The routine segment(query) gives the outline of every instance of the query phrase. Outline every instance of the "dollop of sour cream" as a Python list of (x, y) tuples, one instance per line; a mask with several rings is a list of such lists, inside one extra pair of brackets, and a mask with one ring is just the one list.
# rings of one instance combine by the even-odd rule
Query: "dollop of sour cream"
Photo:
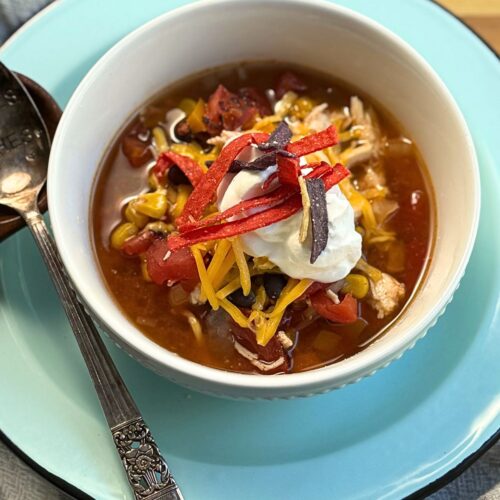
[[(335, 282), (345, 277), (350, 272), (361, 256), (361, 236), (355, 229), (353, 209), (337, 185), (326, 193), (328, 217), (328, 244), (313, 265), (310, 262), (311, 243), (312, 235), (310, 226), (307, 240), (302, 243), (298, 240), (302, 217), (302, 210), (289, 218), (266, 227), (241, 235), (240, 239), (245, 253), (255, 257), (265, 256), (285, 273), (293, 278), (302, 279), (307, 278), (326, 283)], [(218, 190), (218, 209), (223, 211), (247, 199), (264, 194), (262, 183), (277, 169), (274, 165), (263, 171), (254, 171), (244, 170), (236, 174), (228, 174)]]

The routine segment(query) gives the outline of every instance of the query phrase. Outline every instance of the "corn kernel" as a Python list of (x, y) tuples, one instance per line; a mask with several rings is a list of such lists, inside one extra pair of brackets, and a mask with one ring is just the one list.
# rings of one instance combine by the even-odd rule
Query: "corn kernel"
[(165, 215), (167, 208), (167, 199), (166, 192), (157, 191), (157, 192), (139, 195), (136, 199), (131, 202), (133, 204), (133, 208), (140, 213), (156, 219), (159, 219)]
[(299, 97), (294, 103), (291, 110), (291, 115), (299, 119), (304, 119), (312, 110), (314, 106), (314, 102), (310, 98), (306, 97)]
[(156, 175), (152, 174), (148, 175), (148, 183), (149, 187), (153, 190), (157, 190), (162, 188), (162, 187)]
[(175, 204), (177, 197), (177, 189), (174, 187), (169, 187), (169, 188), (167, 191), (167, 198), (168, 202), (172, 205)]
[(153, 231), (153, 232), (162, 234), (166, 235), (170, 233), (171, 232), (171, 228), (173, 228), (173, 225), (160, 221), (155, 221), (146, 225), (146, 229)]
[(111, 246), (116, 249), (121, 249), (126, 240), (131, 237), (138, 233), (139, 229), (136, 225), (130, 222), (126, 222), (121, 224), (115, 228), (111, 235)]
[(196, 105), (196, 101), (190, 98), (185, 98), (180, 101), (178, 107), (188, 115), (193, 111)]
[(342, 289), (342, 293), (349, 293), (358, 299), (364, 298), (367, 294), (369, 290), (369, 282), (367, 278), (362, 275), (353, 273), (348, 275), (345, 279), (345, 283)]
[(145, 215), (140, 213), (135, 209), (131, 203), (128, 203), (125, 209), (124, 215), (125, 215), (126, 220), (134, 224), (139, 228), (143, 228), (148, 222), (149, 218)]
[(168, 142), (164, 131), (163, 128), (156, 126), (158, 127), (154, 127), (153, 131), (153, 135), (155, 148), (156, 149), (158, 153), (162, 153), (168, 149)]
[(205, 112), (205, 104), (203, 100), (199, 99), (196, 104), (192, 111), (187, 118), (187, 122), (192, 132), (195, 133), (202, 132), (206, 130), (206, 126), (203, 120), (203, 116)]

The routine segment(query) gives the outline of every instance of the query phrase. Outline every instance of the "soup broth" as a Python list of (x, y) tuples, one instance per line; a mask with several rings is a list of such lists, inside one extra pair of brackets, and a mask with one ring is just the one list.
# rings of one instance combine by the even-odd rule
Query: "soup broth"
[[(328, 76), (306, 69), (272, 62), (231, 65), (196, 75), (168, 88), (141, 109), (124, 127), (106, 154), (96, 183), (92, 207), (92, 232), (97, 260), (108, 288), (124, 313), (135, 326), (156, 343), (185, 358), (218, 369), (249, 373), (261, 373), (256, 364), (235, 349), (235, 338), (231, 330), (231, 318), (221, 307), (215, 312), (208, 303), (191, 303), (188, 296), (192, 293), (170, 283), (161, 286), (148, 280), (143, 257), (130, 257), (112, 245), (111, 234), (125, 220), (130, 220), (124, 212), (130, 200), (152, 190), (148, 182), (159, 144), (153, 130), (158, 127), (164, 131), (170, 145), (176, 142), (168, 135), (180, 107), (191, 107), (201, 99), (206, 102), (220, 84), (233, 92), (248, 87), (256, 89), (260, 96), (268, 96), (270, 108), (279, 97), (276, 83), (284, 73), (292, 71), (304, 88), (295, 87), (294, 116), (305, 122), (315, 106), (327, 103), (329, 112), (338, 113), (338, 123), (353, 122), (358, 101), (363, 103), (363, 112), (376, 132), (376, 151), (357, 159), (355, 149), (369, 143), (355, 138), (361, 128), (351, 125), (339, 130), (340, 145), (335, 152), (348, 161), (351, 173), (350, 184), (362, 197), (355, 208), (357, 230), (363, 234), (363, 258), (366, 266), (355, 271), (351, 285), (369, 283), (371, 288), (366, 296), (357, 300), (357, 319), (348, 323), (334, 322), (316, 312), (307, 299), (294, 302), (288, 306), (278, 328), (290, 340), (286, 349), (287, 365), (268, 373), (299, 372), (323, 366), (349, 357), (363, 349), (391, 323), (411, 297), (426, 266), (432, 235), (432, 196), (425, 169), (416, 147), (398, 123), (366, 95)], [(383, 315), (374, 303), (376, 272), (385, 273), (404, 286), (404, 296), (391, 311)], [(350, 290), (343, 279), (328, 295), (335, 302)], [(366, 218), (374, 215), (378, 232), (367, 242)], [(204, 161), (211, 153), (204, 134), (199, 155)], [(257, 294), (262, 288), (262, 275), (251, 278)], [(171, 218), (165, 216), (163, 220), (175, 234), (176, 228)], [(197, 321), (202, 334), (194, 334), (192, 321)], [(209, 266), (209, 257), (205, 256), (205, 264)], [(268, 304), (272, 311), (273, 301)]]

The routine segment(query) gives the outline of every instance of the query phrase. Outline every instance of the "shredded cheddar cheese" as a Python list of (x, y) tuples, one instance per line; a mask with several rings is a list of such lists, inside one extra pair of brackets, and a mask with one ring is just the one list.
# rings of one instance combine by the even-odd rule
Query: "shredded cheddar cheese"
[(355, 211), (361, 213), (361, 224), (365, 231), (364, 239), (367, 244), (372, 244), (395, 240), (395, 235), (393, 232), (387, 231), (379, 227), (371, 204), (369, 200), (359, 192), (355, 188), (349, 179), (344, 179), (339, 184), (342, 191)]
[(268, 127), (271, 126), (274, 128), (274, 124), (281, 121), (282, 117), (280, 115), (274, 114), (276, 115), (270, 115), (265, 117), (258, 121), (254, 124), (253, 129), (256, 131), (268, 131)]
[[(231, 248), (231, 243), (227, 240), (219, 240), (216, 245), (214, 254), (210, 263), (207, 269), (208, 278), (211, 283), (214, 290), (218, 289), (214, 284), (215, 277), (219, 274), (228, 253)], [(203, 289), (200, 294), (200, 301), (205, 303), (206, 297)]]
[(257, 290), (256, 295), (256, 299), (252, 307), (253, 311), (262, 311), (265, 306), (267, 299), (267, 295), (265, 289), (263, 285), (260, 285)]
[(224, 298), (219, 301), (220, 305), (232, 318), (238, 325), (244, 328), (249, 328), (249, 323), (248, 318), (242, 313), (238, 307), (232, 304), (228, 299)]
[(213, 286), (214, 290), (218, 290), (228, 275), (234, 264), (235, 260), (234, 254), (231, 249), (230, 249), (218, 272), (213, 279)]
[[(279, 298), (273, 311), (269, 314), (269, 318), (274, 318), (283, 313), (288, 305), (289, 305), (301, 296), (314, 281), (310, 279), (302, 279), (297, 284), (297, 280), (293, 280), (293, 287), (285, 292), (285, 288), (282, 292)], [(288, 285), (292, 280), (289, 280)]]
[[(276, 332), (284, 312), (284, 308), (280, 314), (278, 313), (274, 318), (270, 319), (265, 317), (265, 313), (258, 313), (256, 310), (257, 316), (262, 315), (262, 321), (256, 325), (255, 331), (258, 344), (264, 346), (266, 345)], [(275, 310), (279, 307), (281, 302), (289, 293), (293, 289), (297, 282), (297, 280), (290, 278), (283, 289), (280, 296), (277, 301), (275, 306)]]
[(266, 346), (269, 341), (275, 334), (278, 328), (282, 318), (284, 311), (282, 311), (279, 315), (271, 319), (268, 319), (264, 322), (262, 328), (257, 329), (257, 341), (259, 345)]
[(215, 294), (218, 299), (222, 299), (226, 297), (232, 293), (240, 288), (241, 288), (241, 284), (240, 277), (237, 277), (228, 283), (221, 289)]
[(203, 257), (199, 249), (195, 244), (191, 247), (191, 251), (195, 260), (200, 280), (201, 285), (201, 289), (207, 298), (213, 310), (218, 310), (219, 306), (219, 303), (215, 295), (215, 290), (214, 292), (213, 286), (208, 277), (207, 271), (204, 264)]
[(231, 243), (236, 262), (240, 273), (240, 279), (242, 291), (245, 296), (246, 296), (250, 293), (251, 287), (250, 273), (248, 265), (239, 238), (234, 238)]

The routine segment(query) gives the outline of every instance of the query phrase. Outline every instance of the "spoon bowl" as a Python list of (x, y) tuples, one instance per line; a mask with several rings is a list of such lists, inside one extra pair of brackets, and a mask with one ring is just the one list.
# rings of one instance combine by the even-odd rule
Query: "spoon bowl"
[[(59, 121), (62, 114), (62, 110), (52, 96), (41, 86), (26, 76), (19, 73), (15, 73), (35, 103), (45, 124), (50, 140), (52, 140)], [(22, 228), (25, 224), (21, 216), (12, 209), (4, 206), (0, 206), (0, 242), (17, 231)], [(45, 185), (43, 186), (38, 197), (38, 202), (39, 208), (42, 213), (47, 210), (47, 197)]]
[(17, 76), (10, 72), (4, 65), (0, 63), (0, 150), (1, 154), (0, 171), (0, 204), (7, 206), (21, 212), (30, 210), (36, 207), (38, 194), (46, 179), (50, 142), (46, 127), (32, 99)]

